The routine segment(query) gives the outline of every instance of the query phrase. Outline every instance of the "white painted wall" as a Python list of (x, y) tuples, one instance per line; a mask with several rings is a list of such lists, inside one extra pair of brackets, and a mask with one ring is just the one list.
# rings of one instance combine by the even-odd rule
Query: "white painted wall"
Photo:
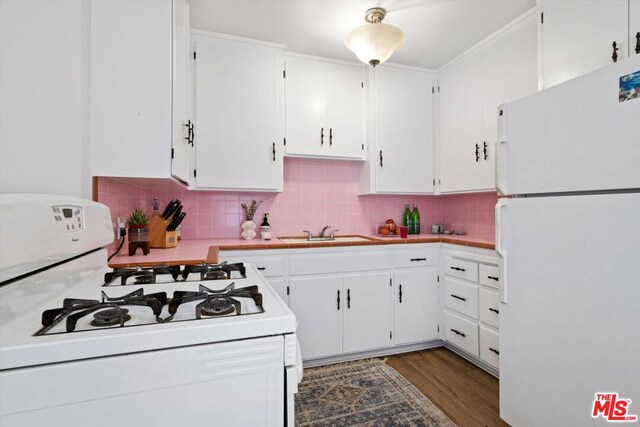
[(52, 193), (90, 197), (91, 183), (89, 172), (89, 66), (90, 48), (89, 3), (81, 0), (0, 0), (0, 192)]

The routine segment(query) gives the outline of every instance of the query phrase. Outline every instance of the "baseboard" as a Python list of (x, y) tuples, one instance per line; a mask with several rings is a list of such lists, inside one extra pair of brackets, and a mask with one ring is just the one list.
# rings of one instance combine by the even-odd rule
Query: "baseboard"
[(444, 347), (455, 353), (461, 357), (479, 367), (487, 372), (493, 376), (499, 379), (499, 371), (492, 366), (480, 360), (474, 356), (455, 346), (445, 341)]
[(408, 345), (391, 347), (363, 352), (346, 354), (337, 356), (303, 361), (303, 367), (308, 368), (318, 366), (331, 364), (368, 358), (385, 356), (410, 352), (444, 346), (444, 341), (438, 339), (431, 341)]

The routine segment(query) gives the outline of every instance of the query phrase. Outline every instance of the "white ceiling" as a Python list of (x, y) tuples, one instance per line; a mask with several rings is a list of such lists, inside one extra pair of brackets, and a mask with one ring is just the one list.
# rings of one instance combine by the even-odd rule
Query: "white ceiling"
[(364, 24), (364, 11), (376, 6), (384, 7), (388, 12), (384, 22), (398, 26), (405, 32), (406, 42), (391, 58), (390, 62), (436, 69), (529, 9), (535, 6), (535, 0), (190, 0), (191, 28), (211, 31), (284, 44), (288, 51), (352, 61), (357, 57), (344, 46), (345, 35), (352, 29)]

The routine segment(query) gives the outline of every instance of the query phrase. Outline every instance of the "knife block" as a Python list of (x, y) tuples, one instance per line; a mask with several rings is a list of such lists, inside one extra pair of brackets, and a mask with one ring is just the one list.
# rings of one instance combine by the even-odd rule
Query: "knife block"
[(151, 217), (149, 226), (150, 230), (150, 248), (171, 248), (177, 246), (177, 231), (167, 231), (166, 228), (169, 224), (169, 221), (163, 219), (161, 215), (156, 214)]

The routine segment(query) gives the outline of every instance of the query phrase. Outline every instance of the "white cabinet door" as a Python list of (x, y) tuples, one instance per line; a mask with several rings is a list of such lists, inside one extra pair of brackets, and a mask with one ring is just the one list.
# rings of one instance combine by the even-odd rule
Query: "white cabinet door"
[[(311, 156), (323, 152), (325, 140), (325, 112), (326, 108), (325, 89), (325, 75), (324, 64), (318, 61), (307, 60), (291, 57), (286, 57), (286, 100), (285, 104), (286, 116), (286, 153), (290, 155)], [(326, 139), (328, 143), (328, 134)]]
[(431, 74), (391, 67), (382, 66), (375, 69), (374, 86), (373, 90), (374, 106), (373, 122), (375, 143), (372, 152), (371, 167), (375, 167), (375, 192), (388, 193), (433, 193), (433, 96), (432, 91), (433, 83)]
[(290, 279), (289, 306), (295, 314), (298, 322), (297, 334), (304, 360), (337, 355), (342, 353), (342, 311), (346, 302), (346, 296), (342, 294), (342, 277), (321, 277), (319, 278), (306, 278)]
[(630, 0), (629, 9), (629, 55), (632, 56), (640, 54), (640, 0)]
[(190, 121), (188, 117), (187, 97), (188, 91), (188, 63), (190, 59), (189, 50), (189, 6), (186, 0), (173, 0), (173, 19), (174, 23), (173, 44), (173, 101), (172, 156), (171, 171), (172, 175), (187, 183), (189, 179), (189, 131)]
[(482, 110), (483, 136), (481, 155), (483, 174), (481, 189), (492, 189), (496, 187), (495, 176), (496, 166), (495, 149), (497, 138), (498, 108), (500, 104), (513, 101), (536, 92), (538, 79), (537, 66), (537, 24), (535, 15), (531, 15), (522, 22), (495, 38), (483, 48)]
[(605, 66), (612, 63), (613, 44), (614, 40), (618, 46), (618, 60), (627, 58), (629, 50), (628, 41), (629, 0), (543, 0), (542, 5), (544, 16), (544, 22), (541, 26), (542, 30), (543, 50), (544, 87), (547, 88)]
[(395, 328), (394, 341), (396, 345), (425, 341), (438, 338), (438, 307), (437, 268), (406, 271), (396, 271), (395, 276), (394, 298), (395, 302)]
[(91, 41), (90, 104), (91, 176), (166, 178), (171, 177), (172, 100), (172, 0), (147, 0), (131, 2), (96, 0), (91, 3)]
[(203, 37), (196, 40), (196, 147), (196, 186), (200, 188), (277, 191), (282, 187), (282, 90), (283, 55), (280, 49), (249, 43), (229, 41), (210, 37), (206, 41)]
[(364, 152), (362, 146), (364, 142), (364, 109), (365, 105), (364, 88), (364, 68), (360, 66), (339, 64), (294, 56), (286, 56), (286, 114), (286, 154), (293, 156), (362, 159)]
[(481, 161), (482, 129), (482, 59), (480, 51), (475, 51), (447, 68), (441, 73), (439, 81), (440, 90), (439, 107), (439, 155), (441, 163), (440, 182), (442, 192), (452, 192), (478, 189), (482, 184), (482, 165)]
[(326, 124), (329, 128), (328, 133), (328, 141), (326, 134), (324, 147), (329, 149), (325, 151), (328, 156), (335, 157), (361, 159), (364, 153), (364, 92), (364, 68), (357, 66), (330, 64), (326, 65)]
[(389, 272), (357, 276), (345, 277), (343, 281), (344, 302), (343, 347), (345, 353), (361, 351), (391, 346), (390, 328), (391, 322), (391, 307), (390, 300), (391, 284)]

